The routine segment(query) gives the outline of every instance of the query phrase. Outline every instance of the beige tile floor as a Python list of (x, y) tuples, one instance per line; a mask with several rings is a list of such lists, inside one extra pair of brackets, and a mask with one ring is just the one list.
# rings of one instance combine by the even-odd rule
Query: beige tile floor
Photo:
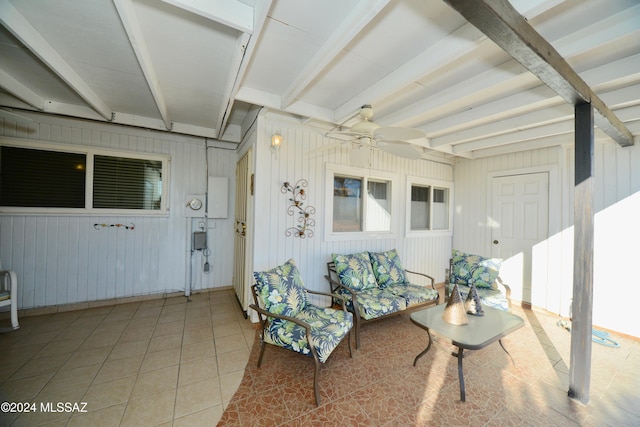
[[(215, 426), (241, 381), (255, 336), (255, 331), (250, 321), (244, 318), (232, 290), (226, 289), (193, 295), (188, 299), (182, 296), (20, 318), (21, 329), (0, 335), (0, 402), (27, 403), (36, 412), (0, 413), (0, 426), (210, 426)], [(48, 404), (57, 409), (58, 402), (64, 403), (61, 412), (52, 411)], [(70, 402), (73, 412), (65, 411), (64, 402)]]

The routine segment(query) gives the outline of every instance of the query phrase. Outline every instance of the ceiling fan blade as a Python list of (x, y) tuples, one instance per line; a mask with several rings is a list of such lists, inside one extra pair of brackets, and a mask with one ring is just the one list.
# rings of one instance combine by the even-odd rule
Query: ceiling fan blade
[(380, 127), (373, 132), (374, 138), (378, 140), (400, 141), (404, 140), (408, 140), (420, 138), (425, 136), (424, 132), (420, 130), (412, 128), (398, 127)]
[(417, 159), (421, 158), (422, 153), (419, 149), (412, 145), (408, 143), (401, 141), (379, 141), (377, 145), (379, 149), (394, 155), (405, 158), (410, 159)]

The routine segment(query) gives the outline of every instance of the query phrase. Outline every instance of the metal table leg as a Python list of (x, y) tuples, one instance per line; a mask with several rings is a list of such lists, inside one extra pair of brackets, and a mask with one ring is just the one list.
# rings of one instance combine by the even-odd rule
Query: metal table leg
[(415, 367), (418, 360), (420, 358), (425, 354), (427, 353), (430, 348), (432, 343), (432, 339), (430, 334), (429, 329), (426, 329), (429, 339), (428, 344), (425, 350), (420, 353), (415, 357), (413, 365)]
[(463, 367), (462, 363), (463, 359), (463, 348), (459, 347), (458, 348), (457, 358), (458, 360), (458, 370), (460, 390), (460, 398), (462, 402), (465, 402), (465, 387), (463, 373)]
[(515, 363), (511, 355), (506, 349), (501, 339), (498, 341), (500, 345), (504, 351), (509, 357), (514, 365), (515, 365)]

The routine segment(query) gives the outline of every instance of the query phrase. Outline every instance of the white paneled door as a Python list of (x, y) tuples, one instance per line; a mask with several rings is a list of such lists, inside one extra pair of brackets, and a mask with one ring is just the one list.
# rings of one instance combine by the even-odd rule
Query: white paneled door
[(248, 206), (251, 194), (251, 178), (250, 174), (251, 156), (251, 149), (238, 161), (236, 168), (236, 193), (234, 247), (234, 262), (233, 285), (235, 292), (242, 309), (246, 312), (248, 306), (247, 299), (247, 261), (248, 257), (247, 250), (247, 230)]
[(546, 293), (547, 273), (546, 242), (549, 225), (549, 174), (546, 172), (492, 177), (492, 231), (491, 238), (492, 256), (504, 260), (499, 275), (512, 288), (512, 299), (530, 303), (536, 300), (535, 292)]

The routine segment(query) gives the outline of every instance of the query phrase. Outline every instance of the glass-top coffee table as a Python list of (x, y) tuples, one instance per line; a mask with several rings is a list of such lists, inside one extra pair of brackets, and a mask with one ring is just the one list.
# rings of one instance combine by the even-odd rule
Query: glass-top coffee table
[(525, 325), (523, 319), (511, 313), (489, 307), (483, 307), (485, 315), (481, 316), (468, 315), (469, 323), (465, 325), (452, 325), (441, 318), (446, 304), (440, 305), (414, 312), (410, 317), (412, 322), (427, 331), (429, 339), (426, 349), (416, 356), (413, 364), (415, 367), (418, 359), (428, 352), (432, 343), (431, 330), (450, 340), (454, 346), (459, 347), (457, 352), (451, 354), (458, 359), (458, 371), (461, 401), (465, 402), (465, 391), (462, 362), (464, 349), (471, 350), (479, 350), (498, 340), (505, 353), (511, 357), (501, 341), (503, 337)]

